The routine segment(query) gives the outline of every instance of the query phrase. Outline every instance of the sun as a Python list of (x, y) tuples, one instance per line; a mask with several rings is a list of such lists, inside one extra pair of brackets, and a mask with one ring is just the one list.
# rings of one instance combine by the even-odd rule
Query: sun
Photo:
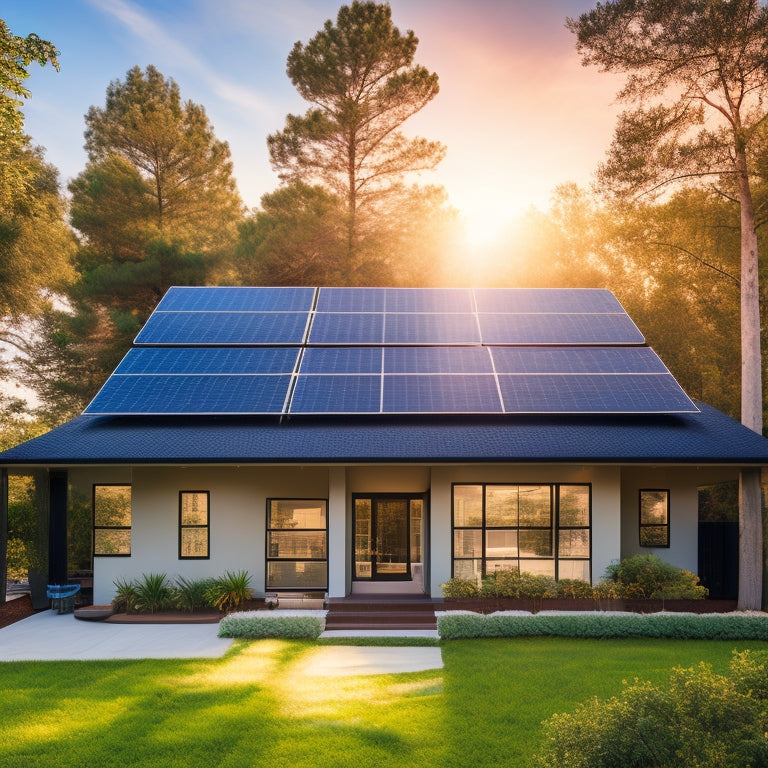
[(525, 210), (529, 204), (524, 201), (503, 194), (490, 197), (482, 196), (474, 196), (462, 201), (458, 206), (460, 217), (464, 227), (466, 245), (473, 251), (477, 251), (501, 244)]

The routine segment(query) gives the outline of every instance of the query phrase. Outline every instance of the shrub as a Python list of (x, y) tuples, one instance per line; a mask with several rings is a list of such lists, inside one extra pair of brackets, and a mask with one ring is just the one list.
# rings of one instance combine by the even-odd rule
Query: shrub
[(211, 584), (206, 591), (206, 596), (211, 605), (220, 611), (227, 613), (238, 609), (245, 601), (251, 597), (250, 576), (247, 571), (232, 572), (228, 571), (223, 576), (213, 579)]
[(704, 599), (709, 592), (699, 582), (698, 577), (691, 572), (677, 567), (662, 560), (654, 554), (632, 556), (619, 562), (611, 563), (606, 569), (605, 578), (619, 585), (619, 596), (630, 599), (643, 598), (682, 599)]
[(477, 584), (474, 579), (452, 578), (440, 586), (444, 597), (449, 598), (466, 598), (475, 597), (479, 595)]
[(135, 585), (131, 580), (118, 579), (113, 582), (116, 590), (116, 594), (111, 603), (113, 611), (117, 613), (133, 613), (136, 609), (136, 590)]
[(183, 611), (192, 612), (197, 609), (203, 608), (212, 607), (207, 595), (207, 593), (213, 584), (213, 580), (209, 578), (205, 579), (189, 580), (183, 577), (177, 577), (174, 592), (174, 599), (177, 607)]
[(520, 574), (520, 597), (540, 602), (544, 598), (548, 598), (555, 597), (557, 593), (555, 579), (545, 574), (533, 574), (525, 571)]
[(576, 599), (593, 598), (593, 590), (592, 585), (585, 581), (578, 579), (561, 579), (557, 582), (556, 589), (556, 594), (558, 598)]
[(133, 583), (135, 598), (134, 607), (137, 613), (156, 613), (173, 607), (174, 601), (174, 593), (172, 585), (165, 573), (150, 573), (142, 575), (141, 579)]
[(324, 630), (325, 622), (323, 615), (280, 615), (273, 613), (259, 611), (255, 612), (232, 613), (223, 618), (219, 624), (218, 637), (224, 637), (258, 639), (268, 638), (317, 639)]
[(764, 704), (740, 688), (733, 670), (744, 667), (754, 670), (762, 665), (747, 657), (732, 663), (730, 676), (714, 674), (709, 665), (702, 664), (695, 668), (674, 670), (667, 685), (658, 685), (638, 681), (625, 687), (620, 695), (605, 701), (594, 699), (579, 706), (573, 714), (555, 715), (543, 724), (547, 739), (535, 763), (543, 768), (617, 768), (630, 765), (640, 768), (656, 766), (697, 766), (701, 768), (736, 768), (768, 764), (768, 747), (763, 728)]
[(497, 570), (487, 574), (482, 578), (482, 583), (480, 591), (481, 596), (485, 597), (502, 598), (509, 598), (516, 599), (521, 597), (521, 593), (522, 581), (520, 572), (516, 569), (508, 570)]

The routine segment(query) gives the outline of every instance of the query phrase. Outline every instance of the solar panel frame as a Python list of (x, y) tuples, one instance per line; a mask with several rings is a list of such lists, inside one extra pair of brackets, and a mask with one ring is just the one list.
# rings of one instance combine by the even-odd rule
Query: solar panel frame
[(292, 395), (288, 412), (292, 414), (372, 414), (381, 412), (381, 375), (349, 375), (302, 375), (297, 378)]
[(336, 287), (334, 288), (320, 288), (315, 308), (316, 313), (364, 312), (385, 312), (385, 295), (387, 288), (362, 288)]
[(624, 309), (616, 298), (610, 291), (603, 289), (575, 289), (477, 288), (473, 290), (476, 309), (478, 313), (510, 314), (549, 314), (553, 313), (580, 314), (625, 313)]
[(583, 346), (495, 346), (487, 348), (492, 356), (495, 371), (500, 374), (528, 373), (533, 374), (556, 373), (668, 373), (667, 368), (656, 354), (650, 347), (630, 346), (613, 347)]
[(303, 353), (299, 375), (318, 374), (380, 374), (382, 370), (382, 360), (385, 348), (381, 347), (307, 347)]
[(482, 343), (490, 345), (593, 345), (602, 344), (625, 345), (639, 345), (645, 342), (644, 337), (632, 320), (625, 313), (583, 314), (549, 313), (533, 314), (496, 314), (480, 313), (479, 318)]
[(490, 348), (477, 345), (467, 346), (393, 346), (384, 348), (384, 373), (417, 374), (492, 374), (494, 370), (490, 354)]
[(410, 413), (430, 413), (437, 414), (460, 413), (502, 413), (503, 411), (494, 375), (421, 375), (400, 374), (383, 376), (382, 412), (391, 414)]
[(175, 286), (168, 289), (154, 311), (229, 311), (268, 312), (272, 311), (289, 312), (300, 311), (309, 312), (313, 306), (316, 289), (309, 287), (242, 287), (228, 286), (206, 287), (185, 287)]
[(299, 347), (133, 347), (126, 355), (113, 373), (120, 375), (156, 374), (249, 374), (260, 373), (264, 374), (293, 373), (299, 356)]
[(384, 313), (317, 313), (313, 319), (309, 335), (309, 344), (332, 345), (380, 345), (384, 343)]
[(390, 313), (423, 313), (464, 314), (475, 312), (475, 305), (471, 289), (455, 288), (386, 288), (385, 293), (385, 312)]

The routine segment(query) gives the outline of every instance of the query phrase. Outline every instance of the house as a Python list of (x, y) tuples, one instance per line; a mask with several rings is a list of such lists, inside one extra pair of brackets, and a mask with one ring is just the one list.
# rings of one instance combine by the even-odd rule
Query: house
[(0, 455), (2, 474), (45, 471), (50, 487), (51, 581), (66, 581), (67, 499), (75, 495), (92, 500), (94, 602), (110, 601), (116, 581), (156, 571), (192, 579), (247, 569), (257, 595), (277, 591), (323, 591), (334, 597), (368, 591), (441, 593), (440, 585), (453, 575), (470, 578), (503, 567), (597, 582), (611, 560), (650, 551), (681, 567), (698, 570), (697, 488), (737, 478), (741, 468), (768, 466), (768, 441), (708, 405), (691, 401), (609, 291), (576, 289), (214, 288), (173, 287), (164, 296), (121, 363), (79, 418)]

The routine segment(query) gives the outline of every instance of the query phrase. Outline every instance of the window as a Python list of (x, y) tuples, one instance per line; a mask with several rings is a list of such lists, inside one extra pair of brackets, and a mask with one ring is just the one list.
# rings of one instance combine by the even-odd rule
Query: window
[(94, 556), (131, 556), (131, 485), (93, 485), (94, 536)]
[(670, 547), (669, 509), (670, 497), (670, 490), (651, 489), (645, 489), (639, 491), (639, 540), (640, 546), (649, 547)]
[(327, 500), (271, 499), (267, 501), (266, 590), (327, 590)]
[(548, 574), (555, 578), (575, 578), (589, 581), (591, 577), (591, 490), (589, 485), (560, 485), (455, 484), (453, 488), (453, 576), (462, 578), (477, 579), (494, 570), (509, 569)]
[(209, 501), (210, 495), (208, 491), (180, 491), (179, 496), (179, 559), (208, 559), (210, 554), (209, 546), (210, 538), (210, 512)]

